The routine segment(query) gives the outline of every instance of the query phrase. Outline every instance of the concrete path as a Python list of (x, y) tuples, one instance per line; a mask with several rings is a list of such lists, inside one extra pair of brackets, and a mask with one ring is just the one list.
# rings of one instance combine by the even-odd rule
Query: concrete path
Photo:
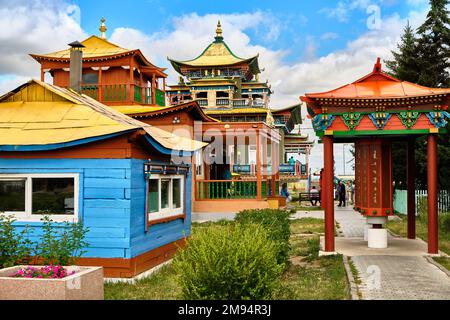
[(425, 242), (419, 239), (411, 240), (389, 236), (387, 249), (367, 249), (367, 243), (363, 239), (365, 219), (358, 213), (349, 208), (341, 208), (335, 207), (335, 219), (339, 224), (344, 236), (336, 238), (336, 251), (349, 256), (358, 271), (361, 282), (358, 289), (364, 300), (428, 300), (433, 299), (450, 300), (450, 277), (436, 266), (426, 260), (427, 246)]
[(351, 258), (358, 271), (362, 284), (358, 286), (363, 299), (370, 300), (450, 300), (450, 277), (442, 271), (436, 266), (428, 262), (425, 257), (389, 256), (379, 256), (356, 256)]

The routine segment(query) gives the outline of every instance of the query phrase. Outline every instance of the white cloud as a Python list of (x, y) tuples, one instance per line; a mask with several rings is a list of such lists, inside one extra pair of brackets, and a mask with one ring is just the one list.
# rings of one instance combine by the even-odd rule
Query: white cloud
[(335, 18), (341, 22), (348, 22), (349, 18), (349, 13), (356, 9), (365, 9), (373, 2), (370, 0), (342, 0), (338, 1), (336, 6), (332, 8), (326, 7), (318, 11), (324, 14), (330, 18)]
[(35, 0), (33, 1), (1, 1), (0, 6), (0, 74), (12, 74), (16, 75), (15, 80), (12, 76), (0, 83), (0, 94), (7, 90), (12, 89), (11, 85), (16, 84), (24, 78), (39, 77), (39, 64), (27, 55), (30, 53), (45, 53), (66, 47), (68, 43), (75, 40), (84, 38), (85, 34), (80, 27), (79, 22), (79, 8), (60, 0)]

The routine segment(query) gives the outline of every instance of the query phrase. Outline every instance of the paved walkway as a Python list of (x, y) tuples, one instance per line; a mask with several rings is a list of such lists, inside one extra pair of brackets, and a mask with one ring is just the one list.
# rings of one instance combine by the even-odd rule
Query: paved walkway
[(358, 271), (361, 283), (358, 287), (363, 299), (370, 300), (428, 300), (433, 299), (450, 300), (450, 277), (436, 266), (428, 261), (425, 256), (427, 249), (426, 243), (419, 239), (411, 240), (389, 236), (387, 249), (367, 249), (367, 242), (363, 241), (365, 219), (358, 213), (349, 208), (345, 209), (335, 208), (335, 218), (343, 232), (343, 238), (336, 238), (336, 250), (349, 256)]
[[(389, 236), (387, 249), (367, 249), (367, 242), (363, 241), (365, 219), (358, 213), (354, 211), (350, 207), (342, 208), (335, 207), (335, 218), (342, 232), (342, 237), (336, 238), (336, 251), (349, 256), (358, 271), (361, 282), (358, 288), (363, 300), (403, 300), (407, 299), (414, 300), (427, 300), (431, 299), (450, 300), (450, 277), (445, 273), (425, 258), (427, 247), (425, 242), (419, 239), (411, 240)], [(211, 221), (217, 221), (223, 219), (233, 220), (236, 213), (192, 213), (192, 221), (196, 222)], [(324, 211), (298, 211), (292, 218), (312, 217), (324, 218)]]

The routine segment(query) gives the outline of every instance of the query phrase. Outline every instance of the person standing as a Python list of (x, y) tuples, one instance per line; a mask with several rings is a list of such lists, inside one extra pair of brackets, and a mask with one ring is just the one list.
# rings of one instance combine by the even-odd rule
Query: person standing
[(346, 202), (345, 197), (346, 197), (345, 190), (345, 185), (340, 181), (338, 186), (338, 190), (339, 202), (338, 207), (344, 207), (346, 206)]
[(280, 193), (280, 195), (285, 197), (286, 199), (286, 203), (290, 202), (292, 198), (291, 197), (288, 191), (287, 183), (283, 183), (282, 186)]

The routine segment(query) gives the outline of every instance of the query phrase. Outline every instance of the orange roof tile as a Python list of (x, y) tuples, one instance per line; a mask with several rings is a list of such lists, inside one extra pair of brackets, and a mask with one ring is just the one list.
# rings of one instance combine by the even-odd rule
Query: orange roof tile
[(304, 95), (308, 98), (335, 98), (358, 99), (366, 99), (401, 98), (417, 96), (425, 96), (450, 93), (450, 89), (434, 88), (429, 88), (405, 81), (401, 81), (382, 72), (381, 67), (380, 59), (378, 58), (377, 62), (374, 66), (374, 70), (370, 73), (362, 78), (354, 82), (330, 91), (318, 93), (308, 93)]

